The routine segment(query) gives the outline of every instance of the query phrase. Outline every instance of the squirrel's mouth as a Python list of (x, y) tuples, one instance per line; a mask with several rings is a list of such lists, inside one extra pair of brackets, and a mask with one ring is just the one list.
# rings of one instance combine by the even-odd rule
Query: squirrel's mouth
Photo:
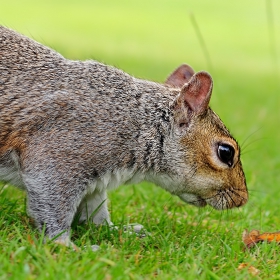
[(242, 189), (238, 189), (231, 187), (230, 188), (219, 190), (215, 192), (212, 196), (206, 199), (207, 203), (217, 210), (221, 210), (230, 209), (236, 207), (240, 207), (245, 204), (248, 200), (248, 193), (247, 188)]
[(226, 189), (218, 190), (214, 191), (210, 196), (206, 198), (202, 198), (201, 196), (187, 193), (184, 193), (178, 196), (183, 200), (183, 201), (189, 204), (199, 207), (203, 207), (207, 205), (207, 204), (218, 210), (222, 210), (234, 208), (235, 207), (239, 207), (245, 204), (248, 200), (248, 193), (247, 189), (235, 189), (231, 187)]

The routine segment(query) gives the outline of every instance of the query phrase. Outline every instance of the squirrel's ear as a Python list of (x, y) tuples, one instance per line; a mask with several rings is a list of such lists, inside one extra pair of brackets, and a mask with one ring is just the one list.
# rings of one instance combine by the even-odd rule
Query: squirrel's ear
[(170, 76), (166, 79), (165, 84), (170, 86), (178, 88), (182, 88), (184, 84), (188, 82), (195, 73), (193, 69), (188, 65), (187, 64), (183, 64), (177, 68), (174, 72), (170, 74)]
[(197, 73), (191, 78), (189, 82), (182, 87), (180, 96), (179, 97), (179, 101), (183, 102), (184, 106), (188, 106), (191, 110), (197, 114), (203, 113), (207, 108), (208, 108), (211, 96), (213, 83), (211, 76), (206, 72), (202, 71)]

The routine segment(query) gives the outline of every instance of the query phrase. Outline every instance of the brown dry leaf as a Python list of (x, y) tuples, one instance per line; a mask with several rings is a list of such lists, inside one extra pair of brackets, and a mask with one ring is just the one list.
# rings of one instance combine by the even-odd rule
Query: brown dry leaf
[(250, 274), (254, 276), (258, 275), (260, 272), (260, 270), (259, 270), (253, 266), (248, 264), (249, 263), (242, 263), (238, 266), (238, 270), (241, 270), (247, 268)]
[(274, 241), (280, 243), (280, 231), (272, 233), (265, 233), (259, 234), (261, 233), (257, 230), (253, 230), (250, 232), (248, 232), (248, 230), (243, 231), (242, 240), (247, 248), (249, 248), (253, 247), (256, 243), (264, 241), (270, 242)]

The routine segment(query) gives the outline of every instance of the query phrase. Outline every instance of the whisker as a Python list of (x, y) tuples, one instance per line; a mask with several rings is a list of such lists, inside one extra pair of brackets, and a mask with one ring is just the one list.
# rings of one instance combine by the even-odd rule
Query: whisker
[(229, 194), (231, 193), (227, 193), (227, 194), (231, 200), (232, 201), (232, 205), (236, 206), (236, 204), (231, 195)]
[(256, 147), (255, 149), (247, 150), (240, 153), (241, 157), (242, 156), (249, 153), (256, 151), (258, 151), (258, 150)]
[[(232, 206), (230, 202), (231, 198), (232, 199), (230, 195), (230, 194), (225, 192), (224, 195), (227, 202), (227, 206), (226, 204), (227, 208), (227, 214), (229, 210), (229, 208), (232, 208)], [(233, 203), (233, 206), (236, 206), (235, 202), (233, 201), (234, 205)]]
[(262, 138), (258, 138), (253, 140), (242, 147), (241, 149), (244, 150), (248, 147), (254, 143), (260, 141), (268, 139), (265, 137), (260, 137)]
[(230, 187), (236, 191), (238, 191), (242, 192), (247, 193), (247, 190), (244, 190), (242, 187), (242, 189)]
[(250, 195), (252, 192), (257, 193), (263, 194), (267, 194), (267, 192), (259, 190), (249, 190)]
[[(243, 200), (248, 200), (242, 196), (234, 190), (231, 190), (232, 193), (235, 194), (235, 195)], [(237, 206), (236, 204), (235, 206)]]
[(243, 149), (244, 146), (242, 145), (246, 145), (245, 144), (250, 137), (251, 137), (263, 128), (264, 127), (259, 127), (258, 129), (254, 131), (246, 137), (240, 145), (241, 148)]
[(223, 210), (224, 208), (224, 203), (225, 205), (224, 200), (225, 198), (222, 192), (219, 193), (219, 194), (221, 198), (221, 202), (222, 200), (220, 208), (221, 209)]
[(232, 190), (229, 191), (231, 192), (235, 195), (242, 198), (245, 198), (243, 197), (236, 191), (232, 189)]
[(219, 199), (217, 200), (216, 209), (220, 209), (220, 206), (218, 205), (223, 205), (223, 197), (219, 195)]

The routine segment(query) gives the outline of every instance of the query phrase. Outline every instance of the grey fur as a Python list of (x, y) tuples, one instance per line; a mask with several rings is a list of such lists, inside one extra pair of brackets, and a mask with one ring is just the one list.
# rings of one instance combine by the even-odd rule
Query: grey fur
[[(0, 178), (25, 189), (28, 197), (28, 210), (40, 229), (45, 223), (47, 235), (51, 238), (66, 230), (62, 238), (63, 242), (68, 239), (70, 225), (78, 208), (82, 213), (81, 220), (86, 220), (88, 216), (86, 209), (92, 212), (100, 206), (92, 221), (98, 224), (110, 222), (106, 198), (106, 190), (133, 181), (149, 180), (158, 184), (171, 193), (179, 196), (186, 201), (198, 205), (203, 200), (220, 209), (243, 205), (247, 200), (247, 192), (244, 176), (239, 159), (239, 147), (236, 146), (238, 172), (219, 163), (223, 169), (238, 178), (238, 183), (234, 179), (231, 184), (220, 176), (209, 176), (207, 169), (209, 164), (196, 159), (196, 153), (200, 152), (196, 143), (200, 138), (200, 133), (192, 135), (201, 125), (201, 139), (207, 135), (204, 130), (209, 130), (209, 137), (216, 140), (216, 136), (236, 143), (218, 117), (208, 106), (202, 114), (194, 112), (187, 106), (177, 109), (182, 90), (178, 88), (134, 78), (120, 70), (94, 61), (73, 61), (65, 59), (54, 51), (5, 27), (0, 27)], [(212, 203), (213, 197), (206, 196), (208, 186), (210, 190), (232, 189), (243, 190), (243, 200), (232, 204), (223, 202)], [(186, 119), (187, 126), (180, 129), (179, 124), (182, 118)], [(187, 194), (196, 197), (197, 201), (188, 201)], [(201, 177), (205, 169), (205, 183)]]

